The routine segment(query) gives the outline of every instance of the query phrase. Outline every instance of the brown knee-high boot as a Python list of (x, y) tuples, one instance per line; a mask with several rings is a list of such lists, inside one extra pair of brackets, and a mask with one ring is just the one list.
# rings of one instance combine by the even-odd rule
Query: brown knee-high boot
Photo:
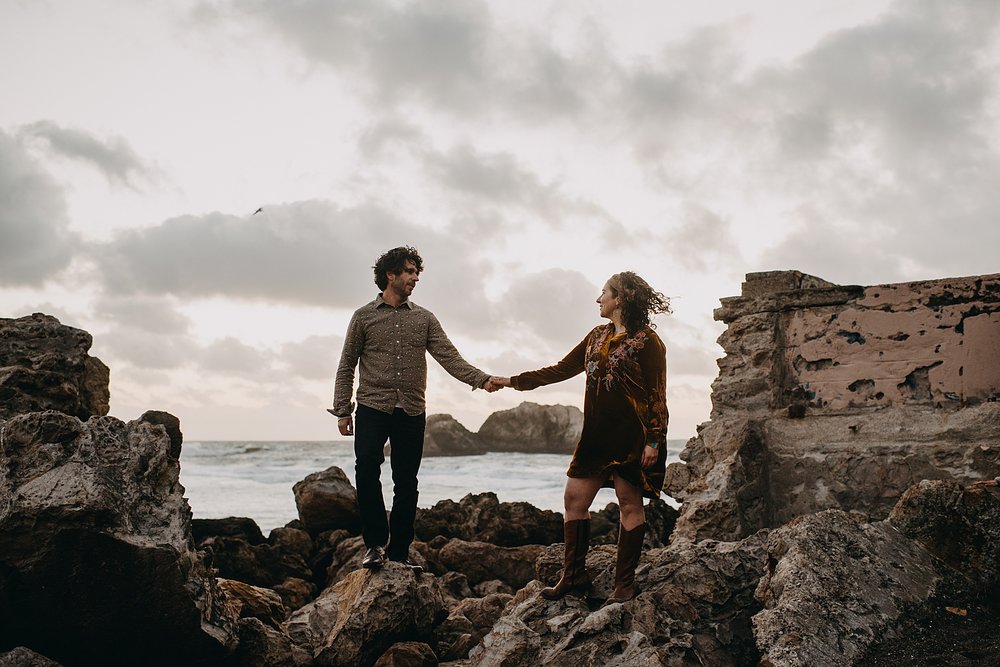
[(624, 602), (635, 598), (639, 592), (639, 588), (635, 581), (635, 573), (640, 557), (647, 523), (643, 523), (628, 531), (622, 527), (620, 528), (617, 552), (615, 579), (615, 588), (612, 595), (605, 604)]
[(591, 586), (591, 580), (586, 570), (586, 555), (589, 547), (590, 527), (590, 519), (568, 521), (564, 523), (564, 536), (565, 544), (564, 567), (561, 579), (554, 587), (544, 588), (541, 592), (542, 597), (553, 600), (561, 598), (571, 592), (578, 593), (586, 591)]

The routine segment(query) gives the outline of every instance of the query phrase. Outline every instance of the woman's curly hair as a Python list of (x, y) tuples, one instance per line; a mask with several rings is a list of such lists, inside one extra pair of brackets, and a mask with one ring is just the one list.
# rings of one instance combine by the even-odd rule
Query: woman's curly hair
[(671, 313), (670, 298), (655, 290), (642, 278), (633, 272), (626, 271), (612, 275), (608, 282), (612, 295), (619, 300), (623, 323), (629, 334), (634, 334), (645, 326), (656, 327), (651, 322), (651, 315), (662, 313)]
[(388, 284), (387, 273), (400, 274), (404, 271), (407, 260), (413, 260), (418, 274), (423, 271), (423, 261), (417, 250), (410, 246), (400, 246), (387, 251), (378, 258), (373, 268), (375, 282), (380, 290), (385, 290)]

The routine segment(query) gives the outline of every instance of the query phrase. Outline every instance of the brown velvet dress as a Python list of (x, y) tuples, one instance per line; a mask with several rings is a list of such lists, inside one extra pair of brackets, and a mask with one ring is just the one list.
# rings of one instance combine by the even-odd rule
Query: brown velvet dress
[[(609, 323), (595, 328), (568, 354), (557, 364), (511, 377), (511, 385), (518, 390), (528, 390), (565, 380), (585, 371), (587, 376), (583, 430), (567, 473), (569, 477), (603, 477), (605, 487), (613, 487), (612, 473), (616, 473), (632, 484), (641, 488), (645, 497), (657, 498), (661, 491), (665, 469), (667, 424), (665, 346), (653, 330), (647, 327), (630, 336), (626, 333), (614, 335), (614, 325)], [(657, 443), (659, 447), (656, 465), (644, 470), (640, 465), (645, 443)]]

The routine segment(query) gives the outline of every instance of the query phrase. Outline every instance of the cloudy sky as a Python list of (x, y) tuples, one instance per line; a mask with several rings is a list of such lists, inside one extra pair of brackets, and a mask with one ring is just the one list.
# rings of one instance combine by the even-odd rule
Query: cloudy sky
[[(93, 352), (112, 368), (112, 414), (128, 420), (151, 408), (178, 414), (187, 439), (332, 439), (332, 379), (350, 312), (376, 294), (369, 269), (380, 251), (402, 243), (418, 246), (427, 264), (413, 300), (433, 310), (466, 358), (490, 373), (509, 374), (555, 362), (600, 321), (594, 300), (609, 274), (631, 268), (673, 299), (675, 314), (656, 320), (667, 346), (671, 437), (686, 438), (708, 417), (721, 325), (711, 318), (720, 297), (738, 294), (745, 272), (794, 268), (843, 284), (869, 284), (998, 272), (1000, 240), (1000, 4), (992, 0), (839, 0), (561, 1), (187, 0), (0, 0), (0, 318), (43, 311), (94, 334)], [(525, 401), (582, 405), (580, 379), (530, 393), (473, 393), (431, 363), (429, 411), (451, 413), (475, 431), (489, 413)]]

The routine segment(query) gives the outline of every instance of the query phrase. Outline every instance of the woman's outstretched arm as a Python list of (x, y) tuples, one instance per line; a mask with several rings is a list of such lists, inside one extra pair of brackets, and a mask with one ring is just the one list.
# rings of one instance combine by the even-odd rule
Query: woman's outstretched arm
[(590, 336), (589, 334), (560, 361), (554, 365), (533, 371), (525, 372), (507, 379), (510, 383), (506, 385), (522, 391), (530, 390), (538, 387), (563, 381), (573, 377), (583, 372), (587, 345)]

